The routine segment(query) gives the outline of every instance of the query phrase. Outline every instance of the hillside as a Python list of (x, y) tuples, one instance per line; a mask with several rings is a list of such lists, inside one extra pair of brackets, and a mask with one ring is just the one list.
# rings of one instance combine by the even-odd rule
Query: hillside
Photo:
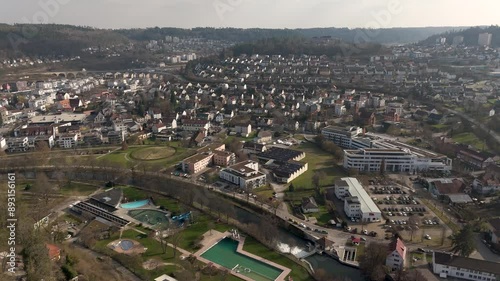
[[(225, 40), (233, 42), (247, 43), (270, 38), (290, 38), (303, 37), (307, 38), (327, 36), (348, 42), (361, 41), (355, 43), (408, 43), (422, 40), (435, 33), (440, 33), (453, 29), (449, 27), (405, 28), (398, 28), (370, 30), (378, 36), (367, 37), (363, 35), (366, 30), (360, 29), (334, 28), (291, 29), (257, 29), (221, 28), (195, 28), (191, 29), (171, 28), (125, 29), (114, 30), (65, 25), (48, 24), (42, 25), (18, 24), (14, 25), (0, 24), (0, 58), (5, 58), (25, 55), (30, 56), (55, 56), (59, 55), (70, 56), (80, 55), (83, 48), (94, 46), (108, 46), (124, 44), (132, 42), (164, 39), (168, 35), (184, 38), (189, 37), (197, 37), (216, 40)], [(361, 37), (361, 40), (354, 40)]]
[(421, 44), (428, 45), (435, 44), (437, 37), (445, 37), (447, 43), (451, 43), (454, 37), (459, 36), (464, 36), (464, 46), (478, 46), (478, 38), (479, 34), (487, 32), (492, 34), (492, 38), (491, 47), (500, 47), (500, 26), (490, 26), (488, 27), (473, 27), (465, 29), (458, 29), (455, 31), (450, 31), (443, 33), (433, 35), (419, 43)]

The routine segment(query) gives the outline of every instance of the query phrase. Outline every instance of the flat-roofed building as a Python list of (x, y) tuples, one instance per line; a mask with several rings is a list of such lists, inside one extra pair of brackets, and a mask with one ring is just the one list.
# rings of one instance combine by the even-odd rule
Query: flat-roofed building
[(233, 184), (237, 185), (241, 188), (250, 189), (256, 188), (262, 186), (266, 184), (266, 175), (259, 171), (259, 166), (258, 162), (248, 160), (236, 164), (224, 169), (220, 171), (219, 175), (221, 179), (225, 180)]
[(372, 200), (359, 181), (356, 178), (346, 177), (335, 182), (335, 193), (336, 197), (344, 202), (344, 211), (348, 217), (360, 219), (363, 221), (370, 222), (380, 221), (382, 216), (380, 210)]
[(87, 115), (85, 114), (69, 113), (61, 113), (63, 114), (50, 115), (46, 115), (36, 116), (32, 117), (29, 121), (30, 124), (43, 124), (64, 123), (72, 123), (79, 124), (84, 123), (87, 117)]
[(372, 141), (372, 148), (362, 148), (354, 150), (344, 150), (344, 168), (349, 169), (354, 169), (366, 172), (377, 172), (381, 170), (382, 164), (385, 164), (384, 169), (388, 172), (410, 172), (433, 171), (451, 171), (452, 160), (444, 155), (421, 149), (397, 142), (384, 141)]
[(332, 126), (328, 126), (323, 128), (321, 132), (325, 139), (333, 142), (339, 146), (343, 148), (352, 148), (352, 140), (363, 133), (363, 129), (359, 127), (344, 127)]

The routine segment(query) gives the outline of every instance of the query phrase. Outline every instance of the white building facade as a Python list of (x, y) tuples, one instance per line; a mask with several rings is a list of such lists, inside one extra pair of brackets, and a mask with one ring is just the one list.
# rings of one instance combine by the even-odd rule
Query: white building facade
[(347, 216), (351, 218), (356, 218), (366, 222), (373, 222), (380, 221), (382, 217), (381, 211), (376, 205), (364, 189), (361, 184), (356, 178), (346, 177), (336, 181), (335, 184), (335, 193), (336, 197), (344, 202), (344, 210)]

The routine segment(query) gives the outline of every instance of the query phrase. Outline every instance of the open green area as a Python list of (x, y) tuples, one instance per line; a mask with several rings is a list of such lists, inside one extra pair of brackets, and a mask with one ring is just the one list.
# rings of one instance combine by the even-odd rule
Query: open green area
[(336, 179), (342, 177), (347, 176), (346, 172), (334, 162), (333, 157), (330, 153), (324, 151), (315, 144), (313, 143), (307, 142), (300, 145), (297, 150), (305, 152), (307, 156), (300, 161), (308, 164), (308, 170), (293, 181), (292, 182), (296, 189), (307, 188), (312, 187), (313, 177), (315, 172), (319, 172), (323, 175), (320, 179), (320, 186), (328, 186), (333, 185)]
[(242, 249), (252, 254), (256, 255), (273, 262), (291, 269), (291, 274), (290, 274), (294, 281), (305, 281), (312, 280), (306, 268), (295, 262), (283, 255), (266, 247), (253, 238), (251, 237), (246, 237), (244, 245)]
[(449, 128), (449, 125), (443, 124), (435, 124), (437, 125), (432, 125), (432, 129), (433, 128), (440, 131), (445, 130)]
[(166, 146), (168, 147), (148, 147), (137, 149), (130, 153), (130, 157), (135, 160), (144, 161), (158, 160), (166, 158), (171, 156), (175, 154), (176, 150), (173, 148)]
[(475, 147), (476, 149), (481, 150), (484, 148), (487, 148), (484, 143), (484, 142), (480, 140), (477, 136), (470, 132), (466, 132), (468, 133), (463, 133), (455, 135), (452, 138), (454, 141), (459, 143), (471, 145)]
[(190, 149), (181, 146), (179, 142), (171, 142), (166, 146), (132, 146), (125, 150), (119, 149), (97, 159), (99, 163), (110, 164), (125, 168), (129, 168), (139, 166), (138, 169), (141, 169), (140, 165), (145, 165), (149, 170), (154, 169), (163, 168), (177, 164), (178, 162), (194, 153), (194, 151)]
[(78, 182), (69, 182), (62, 185), (60, 191), (62, 194), (70, 196), (87, 196), (91, 194), (96, 191), (99, 187), (95, 186), (95, 185)]
[[(121, 237), (119, 232), (114, 233), (109, 239), (99, 241), (95, 244), (94, 249), (100, 252), (104, 253), (117, 259), (125, 266), (130, 269), (144, 280), (149, 280), (163, 274), (170, 274), (184, 270), (188, 271), (193, 273), (206, 265), (199, 261), (190, 262), (186, 259), (181, 259), (182, 254), (178, 250), (174, 255), (174, 248), (165, 246), (166, 251), (159, 242), (145, 234), (138, 232), (133, 229), (122, 231)], [(124, 254), (120, 254), (116, 253), (111, 249), (107, 247), (109, 243), (118, 239), (131, 239), (139, 242), (143, 246), (147, 248), (146, 252), (139, 256), (128, 256)], [(167, 264), (170, 266), (161, 266), (155, 269), (150, 270), (143, 268), (142, 263), (152, 259), (156, 260), (160, 264)], [(222, 273), (218, 272), (214, 275), (204, 274), (200, 274), (201, 280), (206, 281), (212, 281), (221, 280)], [(241, 279), (228, 274), (225, 280), (236, 281)]]

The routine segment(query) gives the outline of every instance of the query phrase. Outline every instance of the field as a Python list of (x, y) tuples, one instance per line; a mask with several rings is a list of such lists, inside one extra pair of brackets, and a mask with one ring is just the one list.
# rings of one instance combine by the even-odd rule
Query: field
[(177, 142), (172, 142), (167, 146), (132, 146), (124, 151), (120, 149), (114, 151), (106, 155), (99, 157), (98, 160), (101, 164), (111, 165), (126, 168), (138, 167), (143, 166), (150, 170), (159, 170), (176, 164), (193, 153), (191, 150), (183, 147)]
[(452, 138), (454, 141), (459, 143), (472, 145), (473, 146), (477, 149), (481, 150), (484, 148), (482, 147), (487, 148), (481, 140), (476, 137), (473, 133), (467, 132), (469, 133), (463, 133), (455, 135)]
[(175, 154), (176, 152), (175, 148), (169, 147), (147, 147), (145, 148), (136, 149), (130, 153), (130, 157), (135, 160), (149, 161), (154, 160), (158, 160), (166, 158), (171, 156)]
[(296, 189), (307, 189), (312, 188), (312, 179), (315, 172), (321, 172), (323, 175), (320, 181), (320, 186), (332, 186), (337, 178), (343, 177), (347, 175), (341, 167), (337, 166), (333, 159), (332, 155), (324, 151), (312, 143), (308, 142), (300, 145), (297, 149), (306, 153), (306, 157), (300, 161), (308, 163), (308, 170), (293, 181), (292, 182)]

